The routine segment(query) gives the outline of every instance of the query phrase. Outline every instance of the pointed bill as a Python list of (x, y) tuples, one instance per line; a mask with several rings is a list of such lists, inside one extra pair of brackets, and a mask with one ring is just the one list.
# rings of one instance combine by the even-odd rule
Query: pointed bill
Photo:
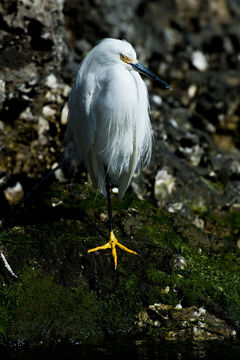
[(137, 63), (131, 63), (132, 67), (137, 71), (147, 76), (160, 83), (162, 87), (167, 89), (171, 91), (172, 91), (172, 89), (170, 85), (169, 85), (162, 79), (157, 75), (153, 73), (153, 72), (149, 70), (139, 62), (135, 62)]

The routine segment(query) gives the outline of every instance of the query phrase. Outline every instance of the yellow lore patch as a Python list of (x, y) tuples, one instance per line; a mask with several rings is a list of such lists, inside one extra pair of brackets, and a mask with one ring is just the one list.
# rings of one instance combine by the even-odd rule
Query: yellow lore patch
[(135, 59), (129, 58), (126, 56), (122, 54), (120, 54), (120, 57), (123, 62), (130, 64), (134, 64), (138, 61)]

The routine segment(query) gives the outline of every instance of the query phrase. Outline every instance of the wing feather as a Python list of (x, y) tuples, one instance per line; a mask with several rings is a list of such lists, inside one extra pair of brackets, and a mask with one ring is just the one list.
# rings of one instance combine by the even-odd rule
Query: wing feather
[(148, 112), (148, 99), (146, 87), (139, 74), (134, 71), (129, 71), (119, 65), (115, 65), (108, 67), (103, 71), (99, 63), (89, 61), (88, 55), (81, 64), (77, 79), (71, 93), (70, 100), (70, 108), (67, 131), (67, 139), (66, 156), (74, 158), (79, 161), (84, 160), (90, 176), (95, 186), (99, 188), (106, 197), (105, 178), (105, 168), (108, 173), (113, 184), (119, 186), (119, 198), (123, 196), (130, 182), (137, 167), (143, 163), (147, 163), (151, 154), (151, 127)]

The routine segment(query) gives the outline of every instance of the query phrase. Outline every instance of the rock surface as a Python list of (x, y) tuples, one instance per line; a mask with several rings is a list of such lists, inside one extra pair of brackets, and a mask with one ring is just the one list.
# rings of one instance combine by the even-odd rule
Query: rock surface
[[(105, 243), (109, 236), (106, 216), (107, 208), (105, 199), (99, 195), (88, 185), (64, 185), (54, 184), (34, 201), (31, 209), (19, 209), (14, 220), (19, 224), (10, 230), (0, 232), (1, 251), (5, 256), (17, 278), (13, 277), (1, 261), (0, 312), (0, 344), (19, 344), (24, 347), (35, 347), (41, 344), (47, 345), (62, 342), (83, 343), (91, 336), (122, 333), (151, 335), (170, 340), (205, 340), (235, 338), (239, 328), (240, 305), (239, 290), (239, 275), (240, 263), (239, 250), (234, 242), (225, 237), (225, 228), (224, 224), (212, 228), (212, 234), (206, 234), (192, 225), (181, 216), (161, 210), (129, 193), (121, 201), (113, 199), (115, 233), (119, 241), (137, 252), (137, 256), (118, 251), (118, 266), (115, 272), (110, 250), (88, 254), (88, 249)], [(220, 226), (223, 230), (222, 237), (213, 235), (216, 229), (220, 233)], [(240, 223), (236, 218), (235, 229), (238, 233)], [(41, 210), (41, 219), (37, 216)]]
[[(204, 339), (228, 337), (239, 331), (240, 305), (239, 301), (240, 167), (239, 137), (240, 109), (239, 93), (240, 89), (240, 3), (234, 0), (180, 1), (102, 1), (8, 0), (0, 3), (0, 217), (7, 219), (11, 203), (18, 201), (32, 186), (61, 156), (68, 111), (66, 103), (80, 61), (97, 41), (107, 36), (125, 38), (134, 45), (141, 61), (171, 84), (174, 90), (170, 95), (145, 79), (149, 89), (154, 142), (152, 161), (149, 169), (144, 169), (139, 177), (133, 179), (132, 188), (138, 199), (129, 190), (122, 202), (114, 201), (114, 219), (117, 235), (140, 254), (137, 258), (121, 254), (118, 272), (113, 272), (110, 253), (87, 255), (87, 249), (107, 240), (106, 202), (88, 186), (56, 184), (49, 189), (49, 184), (33, 197), (33, 205), (19, 206), (10, 214), (13, 227), (9, 232), (0, 231), (0, 249), (18, 276), (16, 281), (1, 262), (0, 312), (0, 327), (1, 341), (37, 346), (42, 342), (48, 344), (59, 340), (82, 341), (94, 333), (139, 332), (139, 314), (145, 314), (149, 322), (142, 330), (156, 332), (158, 336), (170, 339)], [(162, 322), (150, 307), (153, 303), (169, 305), (168, 321)], [(189, 323), (187, 316), (203, 306), (208, 316)], [(86, 173), (78, 171), (76, 179), (86, 181)], [(186, 327), (177, 326), (176, 314), (181, 315), (180, 323), (186, 321)], [(57, 174), (58, 179), (64, 180), (63, 174)], [(183, 309), (173, 310), (180, 303)]]
[(139, 329), (146, 328), (152, 333), (154, 328), (161, 328), (160, 336), (165, 340), (184, 341), (195, 341), (218, 340), (235, 337), (237, 332), (224, 321), (209, 313), (203, 308), (198, 309), (195, 307), (182, 308), (180, 304), (174, 307), (170, 305), (160, 304), (155, 304), (153, 305), (149, 305), (148, 312), (141, 312), (137, 315), (138, 320), (136, 324)]
[[(1, 190), (14, 185), (19, 181), (22, 186), (29, 185), (30, 179), (39, 178), (59, 155), (62, 142), (59, 138), (62, 129), (59, 120), (62, 108), (69, 95), (70, 88), (62, 80), (59, 75), (62, 64), (64, 49), (66, 48), (63, 38), (64, 31), (63, 26), (63, 15), (56, 0), (45, 1), (9, 0), (0, 3), (1, 22), (0, 27), (1, 33), (0, 66), (0, 173), (5, 172), (6, 176)], [(7, 202), (2, 195), (1, 203), (5, 205), (6, 212)], [(1, 216), (3, 214), (4, 205), (1, 209)]]

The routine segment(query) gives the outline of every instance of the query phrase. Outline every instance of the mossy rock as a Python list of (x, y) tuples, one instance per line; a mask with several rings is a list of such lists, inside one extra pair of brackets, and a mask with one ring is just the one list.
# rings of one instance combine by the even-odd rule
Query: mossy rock
[[(18, 225), (7, 231), (0, 231), (1, 248), (18, 277), (14, 280), (2, 265), (0, 295), (0, 334), (1, 344), (23, 343), (32, 346), (37, 346), (43, 343), (47, 345), (59, 341), (83, 342), (90, 336), (99, 334), (134, 333), (147, 330), (137, 327), (138, 314), (147, 310), (150, 304), (161, 303), (175, 306), (180, 303), (184, 307), (204, 307), (239, 331), (240, 307), (240, 262), (239, 251), (234, 240), (216, 238), (212, 235), (199, 230), (185, 219), (157, 208), (145, 201), (140, 200), (130, 192), (126, 194), (123, 200), (113, 199), (113, 210), (115, 234), (120, 242), (137, 252), (137, 256), (118, 250), (118, 267), (115, 271), (110, 250), (88, 254), (88, 249), (105, 243), (109, 236), (108, 231), (106, 200), (88, 185), (65, 185), (56, 183), (52, 185), (44, 195), (33, 203), (32, 209), (22, 210), (15, 216)], [(184, 267), (172, 261), (180, 256), (185, 262)], [(163, 323), (153, 333), (160, 333), (166, 330)], [(237, 223), (233, 221), (235, 233)], [(59, 204), (53, 208), (52, 203)]]

